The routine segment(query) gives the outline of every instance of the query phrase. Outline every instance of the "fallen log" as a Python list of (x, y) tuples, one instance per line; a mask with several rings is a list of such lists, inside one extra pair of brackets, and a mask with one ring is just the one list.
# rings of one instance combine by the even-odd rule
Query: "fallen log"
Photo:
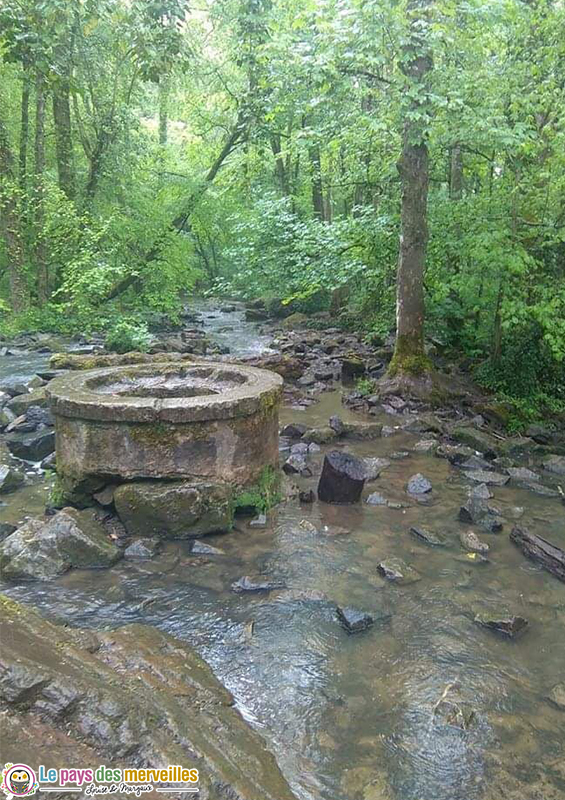
[(565, 551), (541, 537), (531, 533), (526, 529), (515, 525), (510, 534), (510, 540), (521, 549), (525, 556), (538, 563), (545, 569), (554, 575), (560, 580), (565, 582)]

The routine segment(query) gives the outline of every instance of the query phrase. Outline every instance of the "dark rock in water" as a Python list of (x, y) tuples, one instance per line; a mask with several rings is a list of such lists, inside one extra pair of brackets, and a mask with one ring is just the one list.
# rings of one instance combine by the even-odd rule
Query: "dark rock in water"
[(486, 613), (479, 613), (474, 616), (474, 621), (478, 624), (489, 629), (500, 633), (512, 638), (516, 636), (524, 630), (528, 626), (528, 622), (524, 617), (513, 615), (501, 615), (500, 617)]
[(390, 459), (374, 457), (376, 458), (364, 458), (366, 480), (371, 481), (376, 480), (382, 471), (391, 465)]
[(494, 496), (486, 484), (482, 483), (475, 486), (471, 486), (468, 491), (469, 498), (474, 498), (482, 500), (486, 500), (490, 499)]
[(109, 539), (105, 531), (90, 511), (80, 511), (70, 508), (65, 508), (46, 523), (36, 520), (31, 520), (11, 534), (0, 546), (0, 565), (3, 575), (9, 579), (49, 579), (62, 574), (73, 567), (92, 568), (99, 568), (111, 566), (122, 556), (121, 552)]
[(336, 607), (336, 614), (342, 626), (346, 629), (348, 633), (356, 633), (366, 630), (374, 624), (374, 620), (372, 616), (367, 613), (351, 607)]
[(455, 466), (459, 466), (467, 460), (467, 459), (475, 454), (473, 449), (469, 447), (461, 445), (459, 446), (442, 444), (437, 449), (435, 453), (437, 457), (447, 458), (449, 462)]
[(489, 514), (489, 508), (486, 500), (479, 497), (471, 496), (460, 508), (458, 516), (458, 519), (463, 522), (476, 524), (480, 522), (485, 516)]
[(0, 465), (0, 494), (10, 493), (20, 487), (24, 482), (25, 479), (23, 473), (13, 467), (6, 465)]
[(510, 479), (508, 475), (504, 475), (495, 472), (483, 470), (470, 470), (465, 473), (466, 477), (477, 483), (498, 486), (503, 486), (508, 483), (509, 479)]
[(552, 455), (547, 458), (543, 461), (543, 465), (546, 470), (550, 472), (561, 476), (565, 476), (565, 456), (556, 455)]
[[(40, 617), (31, 607), (6, 598), (0, 605), (0, 634), (3, 670), (0, 695), (4, 711), (2, 723), (2, 758), (17, 764), (25, 753), (38, 754), (48, 747), (51, 767), (64, 768), (70, 752), (94, 765), (102, 762), (123, 769), (133, 765), (182, 764), (199, 768), (200, 797), (245, 800), (296, 800), (262, 738), (243, 720), (229, 691), (214, 676), (210, 667), (189, 644), (147, 625), (132, 624), (109, 631), (88, 631), (54, 624)], [(169, 796), (187, 797), (180, 789), (172, 791)]]
[(361, 441), (366, 440), (373, 440), (381, 437), (383, 428), (382, 424), (378, 423), (349, 422), (347, 423), (343, 423), (343, 429), (342, 434), (344, 438)]
[(460, 542), (465, 549), (471, 552), (477, 552), (483, 554), (488, 553), (490, 548), (488, 544), (481, 542), (473, 531), (465, 531), (460, 533)]
[(490, 533), (498, 533), (502, 531), (504, 524), (504, 519), (498, 516), (487, 515), (482, 519), (481, 524), (482, 528), (486, 531)]
[(387, 498), (381, 494), (377, 492), (373, 492), (366, 498), (366, 502), (368, 505), (383, 506), (387, 506), (388, 504)]
[(124, 551), (124, 557), (128, 559), (139, 560), (151, 559), (159, 551), (160, 545), (159, 540), (145, 538), (147, 539), (138, 539), (132, 542)]
[(56, 454), (55, 451), (42, 460), (40, 466), (43, 471), (49, 470), (56, 470)]
[(364, 460), (355, 456), (341, 451), (335, 450), (325, 456), (322, 472), (318, 486), (318, 497), (321, 501), (334, 504), (350, 504), (359, 502), (364, 485), (366, 476)]
[(330, 426), (321, 426), (323, 427), (309, 429), (302, 435), (302, 441), (309, 443), (315, 443), (321, 445), (331, 443), (337, 439), (337, 433)]
[(539, 536), (530, 533), (526, 528), (515, 526), (510, 533), (510, 540), (519, 547), (525, 555), (564, 582), (565, 582), (565, 551)]
[(297, 439), (301, 438), (304, 433), (308, 430), (308, 426), (304, 424), (298, 423), (292, 423), (283, 427), (281, 431), (280, 430), (280, 435), (291, 439)]
[(40, 461), (50, 454), (55, 451), (55, 433), (51, 430), (43, 430), (41, 431), (23, 434), (11, 434), (7, 437), (6, 442), (9, 450), (14, 456), (23, 460), (36, 462)]
[(419, 540), (431, 546), (445, 546), (446, 543), (444, 538), (424, 528), (417, 526), (412, 526), (409, 531)]
[(329, 418), (329, 425), (336, 433), (339, 437), (343, 434), (345, 430), (345, 426), (343, 422), (339, 416), (335, 415)]
[(192, 545), (191, 550), (191, 554), (204, 555), (224, 555), (224, 552), (220, 549), (199, 540), (195, 540)]
[(17, 528), (17, 526), (5, 522), (0, 524), (0, 542), (2, 541), (14, 532)]
[(220, 311), (224, 313), (231, 313), (236, 311), (237, 307), (234, 305), (224, 305), (220, 307)]
[(377, 571), (385, 578), (390, 581), (403, 585), (407, 585), (418, 581), (422, 578), (417, 571), (405, 563), (402, 559), (396, 558), (388, 558), (377, 564)]
[(281, 589), (285, 589), (286, 587), (285, 582), (260, 576), (243, 576), (232, 584), (232, 590), (237, 593), (269, 591)]
[(406, 486), (406, 491), (410, 494), (418, 495), (419, 494), (426, 494), (432, 491), (432, 484), (427, 478), (420, 473), (417, 473), (410, 478)]
[(308, 490), (303, 490), (299, 492), (299, 502), (304, 503), (313, 503), (315, 500), (315, 495), (314, 490), (310, 489)]
[(547, 698), (550, 702), (553, 705), (561, 711), (565, 711), (565, 683), (561, 683), (554, 686), (548, 695)]
[(246, 320), (251, 321), (267, 321), (268, 317), (267, 313), (258, 309), (254, 309), (248, 308), (245, 312), (245, 316)]

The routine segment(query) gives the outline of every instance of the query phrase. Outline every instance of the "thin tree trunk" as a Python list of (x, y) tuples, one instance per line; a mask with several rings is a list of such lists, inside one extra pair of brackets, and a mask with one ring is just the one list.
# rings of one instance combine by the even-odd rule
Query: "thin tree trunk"
[(44, 199), (45, 187), (44, 182), (45, 160), (45, 106), (46, 96), (44, 75), (38, 71), (36, 83), (35, 145), (34, 149), (35, 157), (34, 185), (35, 193), (34, 235), (35, 237), (34, 258), (37, 274), (37, 292), (40, 303), (47, 302), (49, 295), (49, 279), (44, 240)]
[(72, 127), (71, 122), (69, 80), (66, 78), (55, 87), (53, 95), (53, 115), (55, 130), (56, 151), (59, 187), (70, 200), (74, 199), (76, 188), (73, 161)]
[(283, 196), (287, 197), (290, 193), (290, 190), (288, 176), (286, 165), (282, 153), (281, 142), (281, 138), (280, 134), (273, 134), (271, 137), (271, 146), (273, 154), (275, 158), (275, 171), (280, 187)]
[(311, 187), (312, 203), (314, 214), (319, 220), (324, 221), (325, 217), (324, 212), (324, 204), (323, 189), (321, 169), (320, 147), (315, 143), (308, 148), (311, 170)]
[(424, 291), (423, 280), (428, 237), (427, 214), (429, 155), (426, 140), (428, 114), (426, 92), (427, 77), (432, 68), (432, 59), (420, 32), (421, 26), (428, 0), (409, 0), (407, 12), (410, 17), (410, 34), (405, 50), (405, 62), (403, 69), (411, 87), (415, 89), (405, 111), (402, 152), (398, 164), (402, 187), (401, 208), (401, 228), (399, 258), (397, 277), (397, 332), (395, 350), (389, 369), (389, 376), (401, 372), (418, 375), (429, 370), (431, 364), (424, 353)]
[(168, 76), (160, 77), (159, 86), (159, 144), (164, 147), (167, 143), (168, 137), (168, 109), (170, 89), (170, 81)]
[(24, 62), (22, 84), (21, 111), (20, 138), (19, 145), (19, 183), (24, 198), (27, 191), (27, 159), (29, 135), (29, 115), (30, 89), (29, 66)]
[(9, 144), (8, 134), (2, 118), (0, 116), (0, 232), (5, 243), (6, 252), (8, 259), (8, 272), (12, 310), (17, 313), (23, 311), (28, 306), (29, 296), (27, 283), (24, 271), (24, 258), (17, 199), (14, 183), (15, 179), (13, 154)]

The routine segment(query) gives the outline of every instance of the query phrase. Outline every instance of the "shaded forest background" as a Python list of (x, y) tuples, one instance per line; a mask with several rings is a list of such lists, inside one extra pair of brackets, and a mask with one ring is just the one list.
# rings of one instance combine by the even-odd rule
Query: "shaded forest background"
[(433, 0), (419, 31), (434, 62), (423, 88), (403, 70), (408, 24), (405, 4), (381, 0), (1, 0), (0, 17), (0, 331), (7, 337), (23, 330), (116, 331), (143, 349), (151, 314), (167, 314), (173, 321), (188, 297), (205, 294), (248, 298), (265, 297), (316, 320), (315, 312), (330, 310), (335, 324), (362, 331), (377, 345), (394, 327), (400, 220), (399, 156), (407, 117), (424, 130), (430, 157), (428, 216), (429, 238), (424, 285), (427, 333), (471, 361), (476, 379), (512, 403), (523, 421), (565, 410), (565, 6), (557, 0)]

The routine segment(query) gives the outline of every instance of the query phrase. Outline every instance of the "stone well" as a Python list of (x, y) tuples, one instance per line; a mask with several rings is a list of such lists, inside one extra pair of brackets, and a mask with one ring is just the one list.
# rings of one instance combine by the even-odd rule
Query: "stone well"
[(55, 420), (57, 471), (67, 489), (88, 488), (94, 491), (102, 484), (143, 479), (205, 481), (242, 487), (252, 484), (259, 479), (265, 467), (278, 465), (278, 414), (282, 391), (282, 379), (277, 374), (252, 367), (205, 362), (185, 364), (157, 363), (69, 373), (53, 380), (47, 390)]

